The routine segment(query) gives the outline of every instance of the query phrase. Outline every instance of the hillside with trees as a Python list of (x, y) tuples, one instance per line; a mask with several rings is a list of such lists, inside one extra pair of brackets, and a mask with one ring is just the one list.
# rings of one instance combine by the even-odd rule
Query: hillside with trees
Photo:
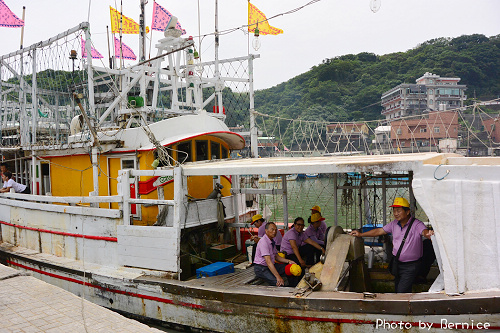
[(350, 54), (323, 60), (322, 64), (315, 66), (309, 71), (271, 88), (255, 92), (255, 109), (260, 112), (292, 119), (335, 121), (369, 120), (381, 118), (380, 98), (382, 93), (401, 83), (414, 84), (416, 79), (428, 72), (445, 77), (461, 77), (460, 84), (467, 84), (467, 97), (486, 100), (500, 97), (500, 35), (489, 37), (479, 34), (461, 36), (456, 38), (440, 38), (427, 41), (410, 50), (380, 56), (370, 53)]

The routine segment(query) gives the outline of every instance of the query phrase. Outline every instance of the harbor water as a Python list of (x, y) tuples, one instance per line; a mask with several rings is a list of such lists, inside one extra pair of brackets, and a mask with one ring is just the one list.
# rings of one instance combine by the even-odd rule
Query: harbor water
[[(402, 197), (409, 198), (408, 178), (389, 179), (385, 182), (387, 186), (385, 195), (386, 201), (383, 201), (383, 190), (381, 186), (381, 180), (375, 179), (367, 182), (366, 188), (359, 190), (360, 177), (345, 175), (337, 178), (337, 194), (335, 198), (335, 185), (333, 177), (310, 178), (287, 181), (287, 192), (288, 222), (292, 223), (297, 216), (303, 217), (307, 225), (307, 220), (310, 215), (310, 208), (316, 205), (321, 206), (321, 212), (328, 226), (335, 226), (335, 200), (337, 204), (337, 220), (339, 225), (346, 229), (360, 228), (363, 224), (386, 224), (393, 220), (391, 205), (395, 197)], [(260, 195), (260, 209), (266, 217), (266, 210), (271, 212), (269, 220), (274, 222), (283, 223), (283, 200), (281, 195)], [(276, 179), (276, 181), (268, 180), (260, 182), (259, 187), (269, 189), (282, 189), (282, 182)], [(423, 221), (428, 221), (427, 217), (417, 204), (416, 217)], [(386, 217), (384, 222), (384, 205), (386, 210)]]

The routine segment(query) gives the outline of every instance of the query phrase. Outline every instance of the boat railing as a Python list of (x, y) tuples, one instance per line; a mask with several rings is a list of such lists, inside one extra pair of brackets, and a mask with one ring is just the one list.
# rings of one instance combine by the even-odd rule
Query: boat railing
[[(159, 225), (183, 229), (218, 222), (220, 218), (218, 213), (220, 209), (223, 209), (224, 215), (224, 220), (231, 226), (239, 226), (239, 218), (249, 218), (249, 210), (256, 209), (253, 207), (248, 208), (245, 203), (245, 194), (252, 191), (248, 189), (236, 190), (234, 186), (236, 182), (233, 178), (233, 187), (231, 190), (231, 195), (222, 197), (220, 199), (214, 198), (198, 199), (192, 200), (188, 194), (187, 183), (187, 179), (182, 166), (171, 169), (157, 170), (145, 170), (125, 169), (120, 171), (118, 179), (118, 192), (123, 198), (122, 204), (123, 216), (123, 225), (128, 226), (133, 224), (132, 220), (137, 217), (132, 214), (133, 205), (151, 206), (158, 205), (159, 211), (168, 206), (165, 215), (162, 213), (158, 215), (155, 225)], [(136, 182), (136, 178), (141, 176), (146, 177), (174, 177), (174, 200), (163, 200), (162, 191), (159, 191), (158, 199), (134, 198), (130, 198), (130, 193), (127, 189)], [(254, 191), (259, 191), (270, 192), (262, 189)]]
[(87, 196), (65, 197), (12, 193), (2, 193), (0, 196), (0, 204), (4, 204), (10, 206), (30, 209), (72, 214), (94, 216), (113, 218), (122, 218), (121, 210), (102, 208), (97, 207), (101, 203), (116, 203), (120, 204), (124, 201), (121, 195), (109, 196)]

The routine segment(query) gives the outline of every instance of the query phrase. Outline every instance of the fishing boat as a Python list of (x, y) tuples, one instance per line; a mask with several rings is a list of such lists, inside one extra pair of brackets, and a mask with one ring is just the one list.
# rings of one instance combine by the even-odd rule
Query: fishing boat
[[(497, 175), (500, 168), (500, 158), (467, 158), (448, 154), (428, 153), (423, 154), (364, 156), (344, 158), (321, 157), (305, 158), (242, 159), (189, 164), (149, 171), (130, 169), (120, 171), (119, 188), (126, 190), (137, 176), (144, 175), (174, 178), (174, 200), (132, 199), (125, 190), (117, 196), (78, 198), (84, 202), (103, 203), (115, 202), (122, 207), (123, 215), (110, 208), (75, 207), (64, 205), (77, 198), (15, 194), (4, 194), (0, 200), (2, 235), (1, 253), (2, 262), (69, 290), (96, 303), (118, 311), (162, 322), (224, 332), (253, 331), (257, 332), (301, 330), (325, 331), (334, 330), (344, 331), (375, 330), (389, 327), (402, 331), (419, 331), (423, 326), (435, 331), (444, 331), (452, 327), (480, 327), (499, 328), (498, 266), (491, 264), (498, 261), (497, 244), (498, 216), (492, 217), (487, 207), (496, 207), (499, 193)], [(439, 259), (440, 276), (433, 285), (434, 292), (411, 294), (378, 293), (363, 286), (350, 285), (347, 291), (339, 291), (339, 286), (348, 275), (353, 280), (356, 275), (354, 268), (359, 265), (340, 265), (339, 269), (329, 268), (331, 273), (321, 278), (324, 283), (320, 290), (254, 285), (255, 277), (252, 269), (206, 278), (185, 280), (182, 276), (189, 267), (183, 266), (183, 248), (190, 230), (213, 225), (217, 214), (213, 208), (213, 220), (200, 218), (196, 215), (210, 208), (208, 204), (189, 203), (186, 195), (188, 178), (193, 176), (230, 174), (234, 180), (245, 174), (258, 174), (263, 171), (278, 175), (307, 172), (340, 174), (346, 172), (377, 172), (384, 171), (408, 172), (412, 175), (412, 191), (415, 198), (428, 215), (435, 232), (433, 244)], [(164, 227), (133, 225), (129, 209), (134, 204), (162, 204), (171, 207)], [(355, 263), (357, 258), (348, 255), (352, 237), (347, 235), (339, 235), (331, 242), (323, 270), (327, 269), (329, 258), (342, 258), (341, 262)], [(235, 219), (224, 223), (225, 228), (241, 228), (246, 225), (234, 212), (240, 204), (233, 196), (226, 207), (226, 217)], [(255, 193), (263, 190), (233, 186), (232, 193)], [(337, 239), (344, 243), (344, 250), (339, 250)]]
[[(32, 194), (4, 193), (0, 195), (0, 262), (28, 273), (100, 305), (145, 320), (219, 332), (361, 331), (391, 330), (402, 331), (446, 331), (452, 328), (475, 329), (500, 329), (500, 271), (498, 246), (500, 214), (491, 214), (500, 203), (500, 158), (467, 158), (452, 154), (430, 153), (364, 156), (333, 156), (298, 158), (262, 158), (228, 159), (230, 151), (243, 148), (246, 142), (224, 124), (223, 88), (229, 78), (222, 78), (217, 66), (231, 61), (244, 62), (252, 68), (254, 56), (196, 64), (193, 39), (169, 36), (157, 42), (158, 57), (128, 68), (103, 68), (92, 65), (89, 23), (82, 24), (46, 41), (1, 57), (2, 70), (11, 76), (1, 78), (4, 99), (2, 133), (12, 145), (2, 147), (2, 152), (14, 166), (18, 181), (31, 183)], [(243, 229), (248, 230), (250, 217), (259, 211), (259, 195), (271, 195), (282, 200), (281, 229), (288, 229), (287, 176), (299, 174), (328, 174), (340, 190), (339, 179), (347, 172), (382, 175), (381, 188), (387, 187), (384, 177), (396, 173), (405, 175), (412, 205), (420, 203), (435, 231), (434, 250), (438, 255), (439, 275), (428, 292), (407, 294), (381, 292), (371, 288), (366, 278), (363, 243), (337, 228), (328, 234), (327, 253), (321, 272), (298, 288), (267, 286), (256, 278), (252, 269), (228, 269), (224, 274), (197, 279), (196, 267), (205, 265), (207, 261), (230, 261), (236, 252), (244, 249)], [(61, 45), (79, 47), (84, 35), (86, 56), (72, 59), (58, 70), (25, 66), (26, 59), (35, 59), (41, 52)], [(66, 90), (37, 85), (39, 79), (55, 73), (68, 75), (71, 83)], [(258, 175), (278, 177), (277, 188), (259, 188)], [(194, 74), (204, 66), (215, 68), (211, 77)], [(248, 84), (252, 112), (252, 70), (248, 78), (235, 80)], [(81, 71), (66, 70), (73, 60), (80, 62)], [(331, 210), (340, 212), (340, 198), (335, 197)], [(159, 103), (168, 101), (171, 106), (159, 109)], [(37, 69), (27, 73), (24, 67)], [(389, 219), (384, 209), (384, 223)]]

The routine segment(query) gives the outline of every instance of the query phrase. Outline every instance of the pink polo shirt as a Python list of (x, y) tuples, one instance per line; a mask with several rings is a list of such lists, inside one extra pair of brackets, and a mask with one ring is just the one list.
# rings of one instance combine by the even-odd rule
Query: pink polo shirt
[(257, 246), (254, 262), (256, 264), (267, 266), (266, 260), (265, 260), (264, 256), (270, 256), (272, 262), (274, 263), (275, 259), (275, 257), (277, 254), (277, 250), (275, 246), (273, 246), (271, 239), (266, 235), (265, 235), (258, 241)]
[(320, 245), (324, 245), (324, 233), (320, 225), (316, 230), (312, 224), (310, 224), (304, 233), (305, 233), (306, 237), (309, 238), (314, 241)]
[[(265, 235), (265, 227), (267, 223), (267, 221), (266, 221), (262, 223), (258, 230), (258, 237), (261, 238)], [(280, 246), (282, 241), (282, 237), (283, 237), (279, 229), (278, 229), (275, 237), (274, 238), (275, 242), (277, 246)]]
[[(404, 262), (408, 262), (417, 260), (421, 258), (423, 254), (422, 232), (427, 228), (424, 223), (417, 219), (415, 219), (409, 233), (400, 255), (399, 261)], [(402, 229), (398, 220), (394, 220), (383, 227), (384, 231), (392, 234), (393, 240), (393, 247), (392, 254), (396, 256), (403, 238), (410, 223), (408, 222)]]
[(281, 246), (280, 250), (286, 252), (288, 256), (294, 254), (290, 242), (290, 240), (295, 240), (298, 248), (302, 245), (304, 241), (308, 239), (304, 232), (303, 232), (299, 234), (293, 226), (291, 229), (287, 231), (283, 237)]

